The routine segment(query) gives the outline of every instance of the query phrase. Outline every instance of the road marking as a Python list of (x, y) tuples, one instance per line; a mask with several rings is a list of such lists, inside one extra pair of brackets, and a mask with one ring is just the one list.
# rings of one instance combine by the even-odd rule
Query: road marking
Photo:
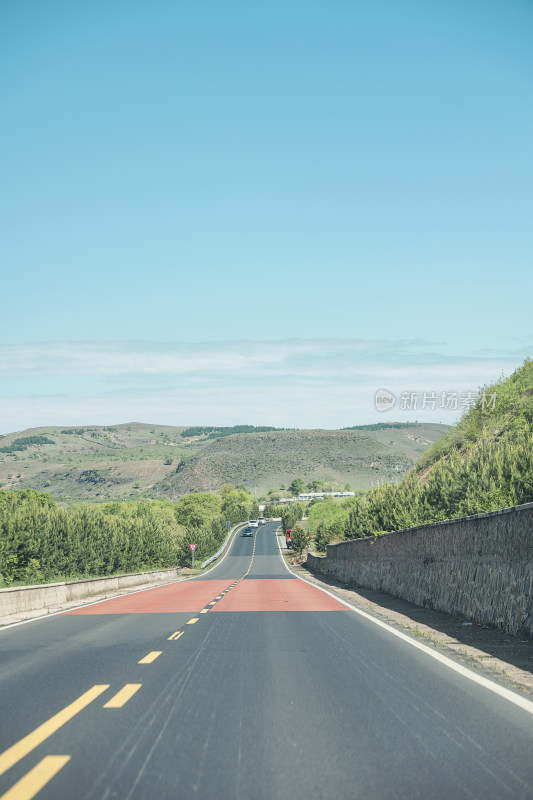
[(161, 655), (163, 651), (152, 651), (149, 653), (138, 662), (140, 664), (147, 664), (151, 663)]
[(169, 635), (168, 640), (176, 640), (180, 638), (183, 634), (183, 632), (181, 631), (177, 631), (170, 636)]
[(60, 771), (71, 758), (71, 756), (47, 756), (23, 777), (9, 790), (1, 796), (0, 800), (30, 800)]
[(104, 704), (104, 708), (122, 708), (134, 694), (141, 688), (142, 684), (126, 684), (123, 688), (112, 697), (108, 702)]
[(109, 684), (104, 685), (96, 685), (82, 695), (18, 742), (13, 745), (0, 755), (0, 775), (4, 774), (9, 768), (19, 761), (54, 733), (101, 694), (109, 688)]
[(533, 715), (533, 702), (498, 684), (474, 672), (444, 655), (430, 648), (357, 607), (335, 595), (320, 586), (309, 581), (293, 572), (282, 555), (279, 539), (276, 533), (281, 559), (290, 574), (302, 581), (316, 587), (321, 591), (337, 600), (351, 610), (397, 637), (471, 681), (480, 685)]
[[(248, 568), (244, 574), (237, 580), (232, 583), (228, 588), (224, 590), (212, 601), (207, 604), (211, 607), (215, 606), (219, 600), (223, 598), (225, 594), (229, 592), (237, 586), (243, 579), (247, 577), (252, 567), (254, 559), (257, 539), (254, 538), (251, 560)], [(206, 613), (210, 610), (216, 610), (213, 608), (205, 608), (200, 611), (201, 614)], [(186, 624), (192, 624), (198, 620), (196, 619), (192, 619)]]
[[(88, 603), (84, 603), (69, 609), (61, 609), (57, 611), (49, 612), (42, 616), (7, 624), (0, 627), (0, 634), (15, 627), (39, 621), (48, 620), (57, 615), (64, 614), (69, 611), (73, 611), (84, 608), (87, 606), (95, 605), (102, 602), (102, 598)], [(163, 586), (167, 586), (173, 583), (196, 581), (199, 576), (193, 576), (186, 578), (182, 578), (155, 586), (151, 586), (147, 588), (126, 593), (129, 595), (150, 591), (154, 588), (158, 588)], [(228, 544), (225, 552), (222, 557), (214, 567), (218, 568), (229, 554), (235, 535), (241, 529), (237, 526), (232, 539)], [(120, 593), (105, 599), (113, 599), (122, 596), (124, 596)]]
[(185, 624), (195, 624), (198, 620), (200, 618), (192, 618)]

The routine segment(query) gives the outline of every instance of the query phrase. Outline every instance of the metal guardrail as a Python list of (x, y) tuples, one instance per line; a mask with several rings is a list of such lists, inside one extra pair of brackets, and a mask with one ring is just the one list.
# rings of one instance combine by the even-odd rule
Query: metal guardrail
[(203, 569), (222, 554), (228, 542), (235, 531), (241, 527), (245, 526), (248, 522), (240, 522), (230, 530), (223, 544), (215, 554), (200, 564), (202, 569)]

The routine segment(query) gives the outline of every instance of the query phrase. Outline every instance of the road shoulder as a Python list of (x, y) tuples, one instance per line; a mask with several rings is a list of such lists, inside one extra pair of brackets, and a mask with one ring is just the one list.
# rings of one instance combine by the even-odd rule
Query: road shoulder
[(288, 567), (295, 575), (322, 588), (407, 634), (437, 648), (447, 655), (502, 685), (520, 692), (533, 700), (533, 642), (519, 639), (496, 629), (476, 624), (468, 620), (431, 609), (421, 607), (379, 591), (352, 586), (324, 576), (318, 576), (301, 564), (292, 562), (296, 560), (293, 553), (283, 550), (282, 555)]

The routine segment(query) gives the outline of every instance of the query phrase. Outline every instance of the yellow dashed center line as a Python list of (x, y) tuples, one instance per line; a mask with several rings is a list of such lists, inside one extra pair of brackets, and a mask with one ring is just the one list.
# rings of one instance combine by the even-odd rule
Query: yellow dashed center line
[[(209, 602), (208, 606), (200, 611), (201, 615), (207, 613), (216, 603), (218, 601), (227, 593), (237, 586), (239, 582), (246, 578), (250, 571), (252, 567), (255, 555), (255, 552), (257, 539), (258, 538), (254, 537), (254, 542), (252, 551), (252, 555), (251, 559), (250, 564), (247, 570), (239, 579), (235, 581), (228, 587), (219, 594), (213, 601)], [(197, 621), (196, 619), (192, 619), (186, 624), (191, 624)]]
[[(215, 597), (214, 600), (209, 602), (207, 606), (200, 610), (200, 614), (207, 614), (225, 594), (230, 591), (242, 580), (249, 574), (254, 561), (256, 544), (257, 539), (255, 537), (250, 564), (246, 572), (237, 580)], [(175, 640), (181, 636), (183, 632), (179, 632), (168, 637), (168, 640)], [(194, 624), (199, 620), (199, 616), (195, 618), (192, 618), (185, 624), (190, 625)], [(149, 654), (138, 663), (151, 663), (147, 659), (153, 654)]]
[(48, 756), (44, 758), (9, 790), (0, 798), (0, 800), (31, 800), (65, 765), (72, 757), (67, 755), (65, 756)]
[(103, 708), (122, 708), (129, 699), (141, 688), (142, 684), (126, 684), (120, 691), (111, 698), (108, 702), (104, 704)]
[(170, 636), (169, 635), (168, 640), (176, 640), (180, 638), (183, 634), (183, 631), (177, 631)]
[(101, 694), (109, 688), (109, 684), (95, 685), (78, 698), (18, 742), (9, 748), (0, 755), (0, 775), (4, 773), (54, 733)]
[(161, 655), (163, 651), (153, 651), (149, 653), (138, 662), (140, 664), (147, 664), (151, 663)]

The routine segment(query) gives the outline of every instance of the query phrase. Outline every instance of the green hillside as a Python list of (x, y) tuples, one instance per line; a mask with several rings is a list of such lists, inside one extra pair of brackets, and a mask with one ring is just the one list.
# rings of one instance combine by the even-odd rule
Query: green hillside
[(502, 379), (495, 384), (482, 387), (478, 403), (454, 426), (425, 452), (416, 465), (417, 472), (421, 473), (442, 459), (449, 458), (458, 452), (465, 453), (471, 451), (473, 446), (479, 446), (484, 437), (489, 437), (495, 444), (502, 445), (506, 442), (518, 442), (533, 423), (533, 361), (527, 358), (523, 366), (517, 370), (507, 379)]
[(265, 494), (269, 489), (288, 485), (296, 475), (307, 483), (313, 480), (333, 481), (342, 485), (349, 483), (353, 488), (366, 489), (377, 483), (401, 476), (408, 471), (430, 443), (435, 442), (447, 429), (446, 425), (414, 424), (404, 428), (385, 428), (374, 431), (334, 430), (315, 430), (281, 431), (235, 435), (211, 442), (198, 453), (185, 456), (175, 470), (153, 486), (154, 496), (174, 498), (191, 491), (215, 489), (227, 482), (244, 485), (257, 496)]
[(523, 366), (507, 379), (503, 379), (491, 386), (483, 387), (479, 401), (460, 421), (424, 453), (414, 469), (397, 485), (388, 484), (378, 487), (354, 503), (350, 509), (344, 535), (349, 538), (385, 531), (391, 531), (415, 525), (493, 510), (533, 501), (533, 360), (527, 359)]
[(0, 488), (6, 490), (34, 489), (48, 493), (57, 500), (68, 504), (79, 501), (128, 500), (143, 497), (177, 498), (192, 491), (215, 490), (225, 483), (243, 484), (258, 496), (289, 482), (297, 475), (307, 482), (315, 479), (330, 480), (362, 489), (405, 474), (427, 448), (448, 430), (448, 426), (414, 423), (410, 426), (395, 427), (369, 426), (369, 430), (325, 431), (264, 429), (251, 426), (191, 428), (133, 423), (111, 426), (45, 427), (9, 434), (0, 438)]
[[(46, 492), (58, 500), (69, 502), (82, 500), (129, 499), (140, 496), (156, 482), (175, 469), (176, 463), (193, 448), (197, 451), (203, 444), (194, 444), (180, 435), (185, 428), (135, 423), (128, 423), (111, 426), (88, 426), (72, 428), (46, 427), (5, 435), (0, 440), (0, 488), (18, 490), (30, 488)], [(20, 441), (37, 440), (28, 444), (21, 450)]]

